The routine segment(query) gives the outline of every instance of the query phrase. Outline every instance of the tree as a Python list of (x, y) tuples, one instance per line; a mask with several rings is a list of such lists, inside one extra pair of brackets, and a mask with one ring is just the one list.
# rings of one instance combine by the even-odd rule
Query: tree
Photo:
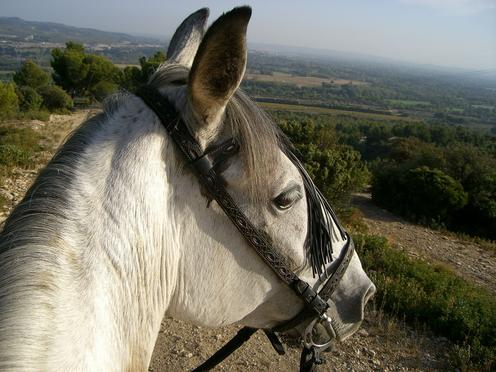
[(109, 60), (103, 57), (95, 55), (89, 54), (84, 57), (83, 62), (86, 67), (87, 65), (87, 70), (85, 78), (83, 82), (85, 88), (88, 92), (92, 93), (96, 86), (102, 82), (113, 83), (117, 82), (120, 72), (118, 68)]
[(165, 62), (166, 58), (165, 54), (160, 51), (148, 58), (142, 56), (139, 61), (140, 65), (140, 68), (133, 66), (128, 66), (121, 70), (119, 80), (119, 84), (122, 88), (131, 92), (135, 92), (139, 86), (146, 83), (150, 77), (156, 70), (161, 64)]
[(73, 105), (73, 101), (71, 97), (60, 87), (55, 85), (51, 85), (40, 88), (40, 93), (43, 99), (43, 106), (47, 108), (50, 111), (59, 111), (63, 112), (72, 109)]
[(6, 83), (0, 82), (0, 118), (5, 118), (16, 113), (19, 108), (18, 96), (16, 94), (15, 88), (14, 84), (10, 83)]
[(414, 137), (410, 137), (408, 138), (402, 138), (391, 141), (389, 158), (400, 163), (407, 164), (409, 168), (414, 168), (422, 166), (426, 166), (433, 168), (444, 169), (445, 164), (445, 160), (443, 152), (440, 148), (432, 144), (424, 142)]
[(68, 42), (65, 49), (55, 48), (52, 52), (52, 58), (51, 65), (54, 71), (53, 76), (54, 81), (65, 90), (73, 97), (77, 95), (85, 95), (86, 93), (84, 83), (88, 72), (89, 66), (84, 63), (85, 54), (83, 45), (71, 42)]
[(90, 54), (86, 54), (82, 45), (73, 43), (67, 43), (65, 50), (57, 49), (53, 50), (51, 63), (54, 70), (54, 81), (73, 96), (87, 96), (97, 100), (103, 99), (106, 95), (114, 92), (117, 88), (117, 84), (120, 77), (120, 71), (111, 61), (101, 56)]
[(147, 59), (145, 56), (141, 57), (139, 61), (141, 67), (142, 77), (142, 81), (146, 82), (148, 79), (159, 66), (166, 61), (166, 55), (162, 51), (158, 51), (152, 56)]
[(19, 87), (26, 86), (37, 89), (48, 84), (50, 80), (49, 75), (34, 62), (31, 60), (26, 60), (22, 65), (20, 69), (14, 74), (13, 79), (14, 81)]

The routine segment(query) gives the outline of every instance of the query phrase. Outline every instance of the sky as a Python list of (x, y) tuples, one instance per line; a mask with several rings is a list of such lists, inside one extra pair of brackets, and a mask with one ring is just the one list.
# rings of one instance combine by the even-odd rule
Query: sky
[(215, 0), (209, 4), (203, 1), (189, 0), (173, 1), (155, 0), (0, 0), (0, 16), (17, 16), (28, 20), (57, 22), (80, 27), (87, 27), (110, 31), (156, 35), (170, 37), (181, 21), (190, 13), (206, 5), (211, 9), (210, 22), (234, 6), (247, 4), (252, 6), (253, 13), (248, 32), (248, 42), (325, 49), (389, 58), (399, 61), (440, 66), (459, 67), (475, 70), (496, 70), (496, 0), (298, 0), (249, 0), (241, 2), (224, 0)]

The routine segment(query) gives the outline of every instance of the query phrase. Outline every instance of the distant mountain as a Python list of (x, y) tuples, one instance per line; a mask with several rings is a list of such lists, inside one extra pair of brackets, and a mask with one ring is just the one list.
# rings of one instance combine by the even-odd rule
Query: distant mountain
[(133, 44), (163, 44), (163, 41), (151, 37), (139, 36), (132, 36), (124, 33), (110, 32), (87, 28), (81, 28), (69, 26), (63, 24), (47, 22), (27, 21), (17, 17), (0, 17), (0, 41), (16, 41), (40, 43), (40, 42), (59, 43), (64, 43), (68, 41), (72, 41), (90, 44), (122, 44), (126, 43)]

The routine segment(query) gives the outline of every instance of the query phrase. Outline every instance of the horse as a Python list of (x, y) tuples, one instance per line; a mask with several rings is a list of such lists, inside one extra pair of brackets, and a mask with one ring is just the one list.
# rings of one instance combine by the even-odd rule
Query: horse
[[(206, 189), (169, 135), (157, 114), (140, 96), (121, 91), (107, 99), (104, 111), (89, 119), (73, 132), (38, 176), (22, 200), (5, 221), (0, 237), (0, 371), (124, 371), (147, 370), (164, 315), (206, 327), (217, 327), (237, 323), (256, 329), (271, 329), (296, 316), (305, 306), (304, 301), (266, 264), (229, 219), (218, 201)], [(334, 269), (331, 263), (339, 258), (351, 237), (341, 233), (335, 216), (330, 217), (326, 229), (332, 251), (319, 252), (308, 247), (307, 238), (311, 229), (308, 178), (287, 149), (287, 144), (275, 124), (239, 87), (245, 73), (247, 56), (246, 32), (251, 13), (250, 7), (242, 7), (223, 14), (207, 29), (208, 9), (201, 9), (184, 20), (175, 32), (167, 51), (168, 60), (155, 71), (148, 82), (175, 111), (190, 135), (205, 153), (232, 137), (238, 145), (238, 150), (215, 163), (215, 169), (226, 191), (249, 222), (269, 238), (275, 255), (312, 287), (321, 286), (323, 272)], [(353, 252), (349, 264), (326, 306), (324, 317), (332, 316), (332, 337), (342, 341), (355, 332), (364, 318), (364, 305), (376, 289), (363, 270), (357, 254)], [(325, 201), (318, 199), (317, 214), (326, 209)]]

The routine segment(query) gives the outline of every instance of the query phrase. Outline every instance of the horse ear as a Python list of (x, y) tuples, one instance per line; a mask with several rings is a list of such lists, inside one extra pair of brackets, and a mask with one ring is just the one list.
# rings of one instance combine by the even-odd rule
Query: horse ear
[(203, 8), (188, 16), (180, 25), (175, 32), (169, 44), (167, 52), (167, 57), (171, 62), (181, 64), (190, 68), (198, 48), (205, 33), (209, 12), (209, 8)]
[(220, 17), (211, 25), (201, 43), (192, 65), (188, 85), (189, 98), (195, 111), (205, 123), (215, 122), (220, 116), (229, 100), (241, 83), (246, 67), (247, 55), (246, 34), (247, 26), (251, 16), (251, 7), (244, 6), (236, 8)]

